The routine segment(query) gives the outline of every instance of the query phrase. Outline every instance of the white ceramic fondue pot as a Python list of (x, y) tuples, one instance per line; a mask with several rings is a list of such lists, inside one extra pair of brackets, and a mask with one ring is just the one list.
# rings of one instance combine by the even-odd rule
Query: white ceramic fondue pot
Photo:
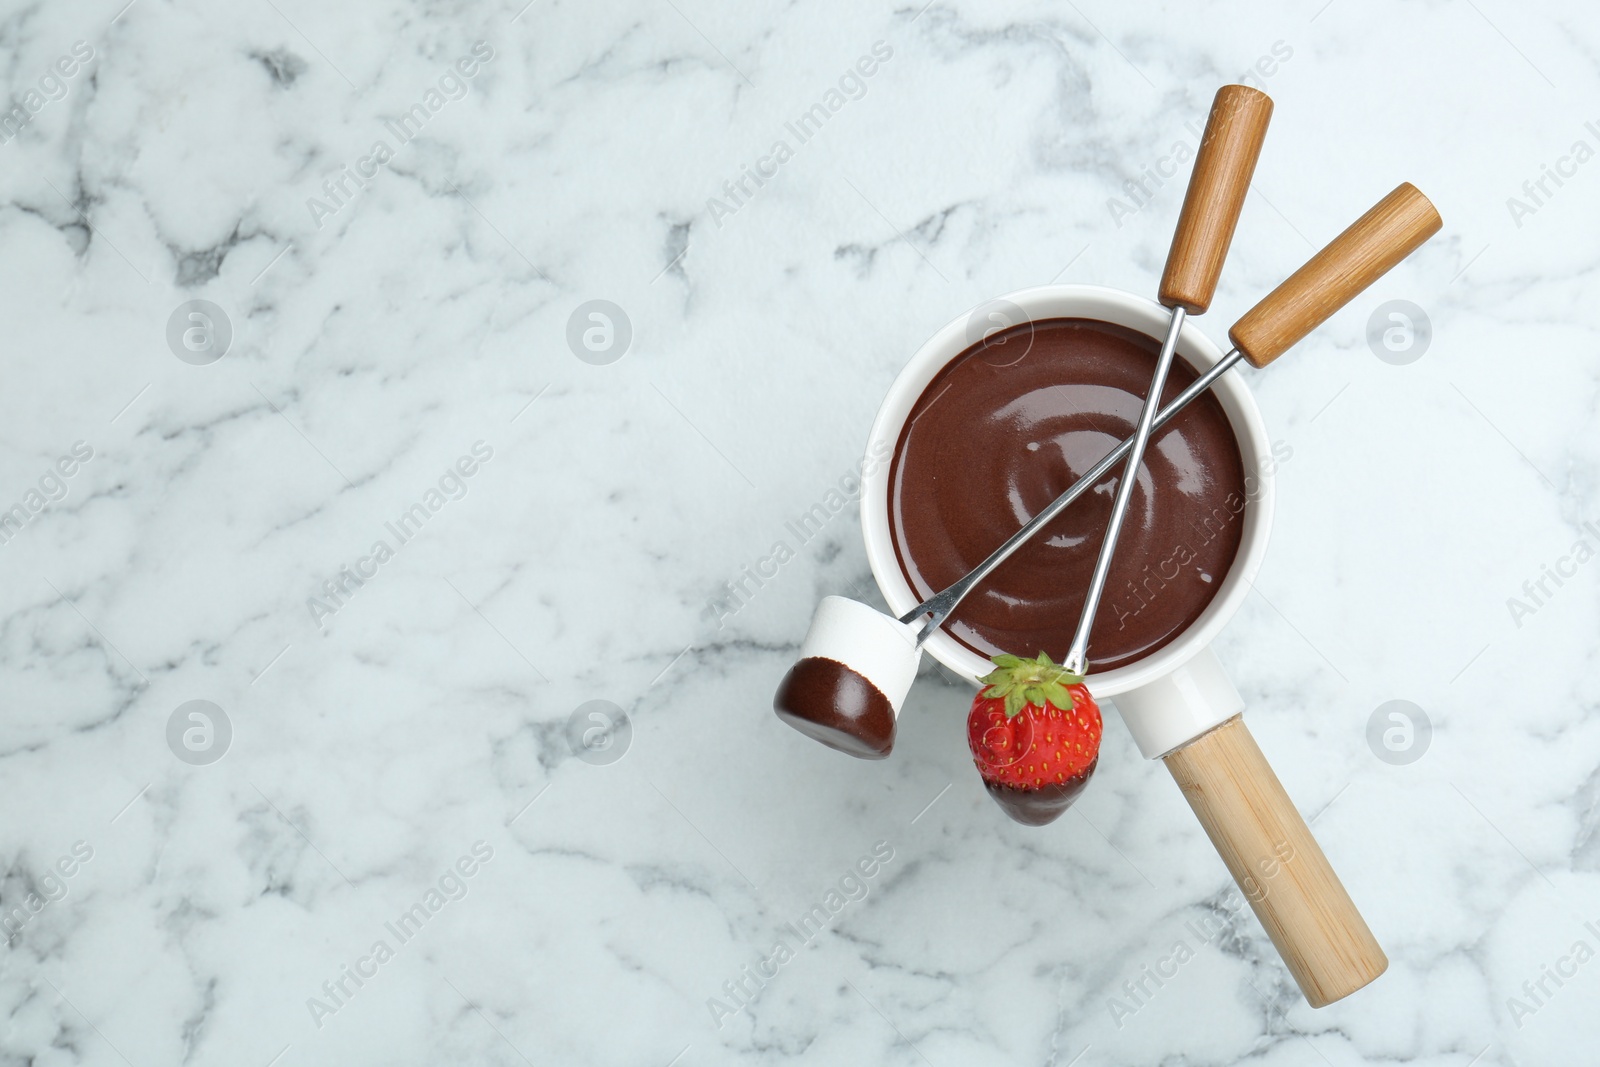
[[(1239, 714), (1244, 704), (1208, 646), (1245, 599), (1265, 557), (1274, 506), (1273, 478), (1263, 473), (1243, 512), (1242, 537), (1234, 562), (1207, 608), (1179, 637), (1149, 656), (1119, 668), (1089, 676), (1086, 683), (1095, 698), (1112, 697), (1145, 757), (1157, 759)], [(990, 303), (1018, 309), (1031, 322), (1069, 317), (1096, 320), (1128, 328), (1158, 340), (1165, 331), (1170, 312), (1156, 301), (1117, 290), (1088, 285), (1050, 285), (1013, 293)], [(909, 414), (926, 387), (949, 362), (971, 346), (966, 315), (944, 326), (915, 353), (890, 388), (873, 424), (868, 445), (869, 455), (893, 452)], [(861, 498), (862, 527), (869, 564), (893, 616), (905, 615), (922, 597), (910, 587), (897, 561), (889, 523), (889, 464), (879, 464), (864, 476)], [(1271, 471), (1271, 445), (1258, 406), (1240, 374), (1224, 374), (1212, 388), (1235, 433), (1246, 472)], [(942, 629), (926, 639), (925, 651), (974, 685), (994, 665)], [(1180, 333), (1178, 354), (1199, 373), (1216, 364), (1224, 354), (1190, 321)]]
[[(1235, 364), (1266, 367), (1438, 231), (1442, 221), (1426, 196), (1404, 182), (1237, 321), (1228, 332), (1235, 348), (1225, 355), (1189, 322), (1181, 323), (1176, 350), (1199, 374), (1217, 368), (1212, 390), (1229, 420), (1246, 470), (1260, 481), (1243, 510), (1242, 538), (1233, 563), (1208, 606), (1182, 634), (1150, 655), (1116, 669), (1088, 675), (1086, 684), (1096, 699), (1112, 698), (1143, 755), (1164, 762), (1312, 1006), (1325, 1006), (1361, 988), (1386, 970), (1386, 957), (1240, 717), (1244, 703), (1209, 645), (1245, 599), (1264, 558), (1274, 505), (1270, 443), (1258, 409)], [(891, 615), (840, 596), (822, 600), (801, 649), (801, 658), (781, 685), (774, 708), (785, 721), (826, 744), (865, 758), (884, 758), (892, 748), (895, 726), (920, 660), (917, 595), (901, 572), (891, 539), (887, 465), (867, 464), (860, 506), (867, 556)], [(1174, 319), (1164, 277), (1162, 303), (1108, 288), (1050, 284), (982, 305), (1007, 308), (1011, 325), (1060, 318), (1095, 319), (1160, 339)], [(951, 321), (918, 349), (892, 385), (870, 431), (868, 456), (892, 453), (912, 408), (939, 371), (974, 344), (971, 313)], [(976, 685), (992, 664), (931, 625), (922, 640), (935, 659)]]
[[(1163, 760), (1312, 1006), (1325, 1006), (1368, 984), (1387, 968), (1387, 958), (1241, 719), (1244, 703), (1210, 646), (1247, 595), (1265, 557), (1274, 503), (1270, 442), (1258, 408), (1240, 373), (1228, 371), (1211, 386), (1232, 428), (1246, 469), (1260, 481), (1244, 508), (1242, 538), (1231, 568), (1203, 613), (1178, 637), (1141, 660), (1085, 678), (1095, 698), (1112, 698), (1144, 757)], [(1416, 188), (1403, 183), (1238, 321), (1229, 332), (1236, 348), (1227, 355), (1187, 321), (1179, 333), (1177, 353), (1200, 374), (1224, 360), (1266, 366), (1431, 236), (1442, 224), (1431, 204)], [(1166, 332), (1170, 310), (1153, 300), (1113, 289), (1081, 285), (1052, 285), (1023, 290), (986, 305), (1014, 308), (1026, 322), (1068, 317), (1093, 319), (1131, 329), (1157, 340)], [(889, 389), (871, 430), (867, 453), (881, 456), (896, 446), (910, 412), (934, 376), (973, 344), (970, 313), (951, 321), (918, 349)], [(920, 603), (898, 564), (891, 536), (888, 465), (875, 465), (862, 481), (861, 516), (868, 561), (892, 615), (904, 618)], [(975, 684), (993, 665), (942, 630), (926, 636), (925, 647), (940, 663)], [(879, 614), (874, 646), (903, 668), (902, 646), (915, 647), (916, 628)], [(836, 622), (813, 630), (821, 642), (846, 646), (851, 626), (863, 637), (870, 623), (854, 609), (831, 606)], [(910, 681), (891, 696), (897, 713)]]

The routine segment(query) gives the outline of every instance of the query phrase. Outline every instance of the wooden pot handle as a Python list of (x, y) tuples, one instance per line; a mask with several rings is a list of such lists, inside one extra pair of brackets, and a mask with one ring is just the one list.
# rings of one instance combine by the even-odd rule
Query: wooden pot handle
[(1376, 979), (1387, 967), (1388, 960), (1240, 717), (1235, 717), (1162, 758), (1310, 1004), (1318, 1008), (1342, 999)]
[(1183, 307), (1188, 314), (1202, 314), (1209, 306), (1248, 191), (1273, 108), (1272, 100), (1263, 92), (1241, 85), (1225, 85), (1217, 92), (1203, 134), (1160, 285), (1160, 302), (1169, 307)]
[(1234, 345), (1257, 369), (1266, 366), (1411, 253), (1441, 228), (1442, 220), (1429, 199), (1409, 183), (1402, 183), (1239, 319), (1228, 333)]

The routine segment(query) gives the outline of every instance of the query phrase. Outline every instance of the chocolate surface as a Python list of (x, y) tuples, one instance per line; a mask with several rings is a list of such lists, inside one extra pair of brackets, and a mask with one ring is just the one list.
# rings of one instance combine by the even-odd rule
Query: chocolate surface
[[(998, 332), (959, 355), (932, 380), (918, 400), (897, 442), (889, 482), (890, 530), (902, 571), (919, 600), (959, 579), (1134, 431), (1159, 350), (1157, 340), (1117, 326), (1085, 319), (1051, 319)], [(1091, 672), (1110, 670), (1138, 660), (1168, 644), (1204, 611), (1235, 557), (1242, 533), (1247, 488), (1239, 448), (1221, 404), (1208, 392), (1153, 436), (1142, 464), (1094, 626), (1089, 655)], [(945, 629), (979, 655), (1048, 653), (1059, 662), (1068, 651), (1123, 468), (1119, 466), (1020, 549), (965, 599)], [(1168, 402), (1197, 376), (1181, 357), (1173, 365), (1163, 396)]]
[(895, 716), (888, 698), (867, 678), (843, 664), (823, 657), (806, 657), (794, 664), (780, 683), (774, 699), (774, 711), (792, 727), (834, 749), (865, 759), (882, 759), (891, 753), (895, 735)]
[(989, 794), (1013, 820), (1026, 825), (1045, 825), (1055, 820), (1067, 809), (1084, 789), (1098, 762), (1097, 758), (1080, 775), (1061, 783), (1047, 783), (1035, 789), (1023, 789), (1010, 785), (983, 780)]

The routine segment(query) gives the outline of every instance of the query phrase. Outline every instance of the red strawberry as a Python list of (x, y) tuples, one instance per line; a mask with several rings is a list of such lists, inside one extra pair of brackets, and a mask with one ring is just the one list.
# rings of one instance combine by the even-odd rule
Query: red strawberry
[(1100, 712), (1080, 677), (1054, 664), (1043, 651), (1034, 661), (1006, 654), (994, 657), (995, 670), (980, 680), (985, 684), (974, 700), (968, 719), (969, 745), (988, 792), (1014, 820), (1031, 826), (1049, 823), (1065, 811), (1084, 788), (1096, 765), (1103, 727)]

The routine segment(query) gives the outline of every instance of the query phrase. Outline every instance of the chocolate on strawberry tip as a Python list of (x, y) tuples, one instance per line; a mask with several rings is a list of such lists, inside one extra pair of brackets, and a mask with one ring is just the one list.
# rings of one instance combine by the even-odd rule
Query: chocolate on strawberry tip
[(1005, 654), (994, 658), (996, 669), (980, 680), (985, 684), (975, 698), (968, 719), (969, 745), (988, 792), (1015, 821), (1040, 826), (1060, 816), (1084, 788), (1096, 765), (1103, 726), (1098, 707), (1079, 676), (1055, 664), (1042, 651), (1034, 660)]

